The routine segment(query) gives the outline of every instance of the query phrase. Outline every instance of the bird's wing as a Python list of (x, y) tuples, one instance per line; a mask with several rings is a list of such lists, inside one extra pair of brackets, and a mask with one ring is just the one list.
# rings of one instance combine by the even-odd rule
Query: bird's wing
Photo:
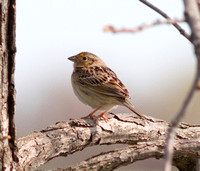
[(111, 96), (123, 98), (127, 98), (129, 97), (129, 93), (125, 86), (123, 84), (117, 77), (117, 76), (110, 68), (101, 66), (102, 67), (96, 66), (95, 67), (91, 67), (84, 70), (85, 69), (82, 69), (81, 74), (79, 78), (80, 83), (85, 86), (92, 91), (103, 94), (109, 96)]

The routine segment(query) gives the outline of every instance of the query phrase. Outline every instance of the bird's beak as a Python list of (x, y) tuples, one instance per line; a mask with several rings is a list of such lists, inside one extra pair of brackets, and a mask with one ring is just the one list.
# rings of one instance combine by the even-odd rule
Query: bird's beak
[(68, 58), (69, 60), (75, 62), (76, 56), (72, 56)]

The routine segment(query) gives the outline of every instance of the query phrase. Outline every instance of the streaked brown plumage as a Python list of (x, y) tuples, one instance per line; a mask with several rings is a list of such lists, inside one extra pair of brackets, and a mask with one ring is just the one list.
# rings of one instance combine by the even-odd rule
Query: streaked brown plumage
[(95, 110), (88, 115), (92, 118), (94, 118), (93, 114), (98, 110), (104, 110), (103, 114), (98, 115), (106, 120), (108, 120), (104, 115), (113, 107), (117, 105), (123, 105), (130, 109), (134, 113), (143, 118), (148, 119), (144, 115), (139, 112), (129, 101), (130, 96), (128, 91), (121, 81), (120, 81), (115, 73), (109, 68), (106, 65), (100, 58), (93, 54), (88, 52), (82, 52), (74, 56), (67, 58), (74, 62), (74, 69), (71, 80), (74, 91), (77, 96), (79, 100), (95, 109)]

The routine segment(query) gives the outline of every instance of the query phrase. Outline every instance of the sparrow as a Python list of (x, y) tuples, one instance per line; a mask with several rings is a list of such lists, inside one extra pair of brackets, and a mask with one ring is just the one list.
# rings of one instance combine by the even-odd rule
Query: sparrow
[(94, 114), (99, 110), (103, 111), (99, 116), (108, 121), (110, 120), (104, 115), (114, 107), (119, 105), (127, 107), (129, 109), (141, 118), (144, 119), (148, 119), (131, 104), (129, 100), (130, 98), (129, 92), (122, 82), (118, 79), (117, 75), (108, 67), (106, 65), (103, 60), (94, 54), (89, 52), (82, 52), (74, 56), (67, 58), (74, 63), (74, 69), (71, 77), (71, 81), (74, 92), (80, 101), (87, 105), (91, 106), (94, 110), (86, 117), (95, 118)]

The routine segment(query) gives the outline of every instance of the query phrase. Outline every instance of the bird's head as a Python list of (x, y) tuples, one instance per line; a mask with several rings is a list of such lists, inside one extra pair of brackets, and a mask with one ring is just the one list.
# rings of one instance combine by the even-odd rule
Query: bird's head
[(105, 66), (105, 63), (98, 57), (94, 54), (87, 52), (82, 52), (74, 56), (69, 57), (68, 59), (74, 62), (74, 67), (87, 67), (100, 65), (101, 66)]

